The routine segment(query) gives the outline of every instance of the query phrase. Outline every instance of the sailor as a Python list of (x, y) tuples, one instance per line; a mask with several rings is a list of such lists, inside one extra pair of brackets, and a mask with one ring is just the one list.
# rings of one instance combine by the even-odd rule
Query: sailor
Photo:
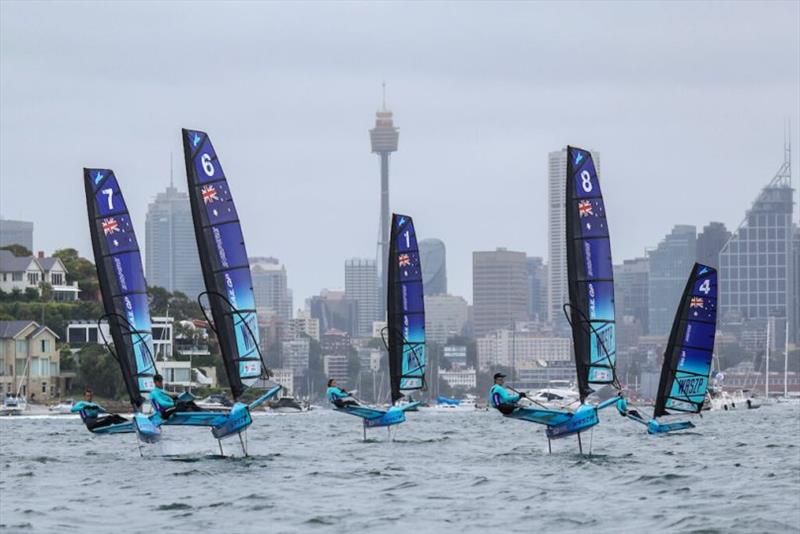
[(93, 393), (91, 389), (87, 387), (84, 392), (84, 400), (75, 403), (71, 408), (71, 412), (75, 413), (79, 413), (87, 428), (91, 431), (100, 428), (116, 424), (127, 422), (127, 419), (117, 414), (109, 414), (101, 417), (100, 414), (107, 414), (106, 410), (99, 405), (93, 402)]
[(360, 404), (350, 395), (352, 394), (342, 388), (338, 387), (335, 379), (328, 379), (327, 386), (326, 396), (328, 400), (338, 408), (343, 408), (347, 406), (357, 406)]
[(519, 408), (518, 403), (521, 397), (526, 397), (525, 392), (512, 392), (504, 386), (504, 379), (506, 375), (497, 372), (494, 376), (494, 384), (490, 390), (490, 401), (493, 406), (505, 415), (509, 415)]
[(163, 388), (163, 378), (160, 374), (156, 374), (153, 378), (155, 387), (150, 391), (150, 400), (153, 405), (155, 411), (159, 412), (167, 420), (173, 413), (180, 412), (191, 412), (204, 411), (201, 407), (197, 406), (193, 401), (181, 401), (168, 393)]

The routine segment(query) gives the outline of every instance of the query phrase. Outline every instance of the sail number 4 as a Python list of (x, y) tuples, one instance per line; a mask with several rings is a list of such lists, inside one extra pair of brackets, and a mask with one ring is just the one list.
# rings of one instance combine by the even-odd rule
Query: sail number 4
[(703, 294), (708, 295), (711, 290), (710, 284), (710, 280), (706, 279), (700, 286), (698, 289), (699, 291), (705, 293)]

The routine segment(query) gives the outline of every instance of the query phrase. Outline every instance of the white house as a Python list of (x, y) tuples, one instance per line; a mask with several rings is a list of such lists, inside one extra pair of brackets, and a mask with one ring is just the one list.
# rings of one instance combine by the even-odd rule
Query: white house
[(40, 284), (44, 282), (50, 285), (52, 289), (53, 299), (62, 301), (73, 300), (78, 300), (79, 288), (77, 282), (67, 283), (67, 270), (61, 260), (55, 257), (45, 257), (42, 251), (37, 256), (17, 257), (7, 250), (0, 250), (0, 290), (7, 293), (17, 290), (24, 292), (29, 288), (34, 289), (41, 295)]

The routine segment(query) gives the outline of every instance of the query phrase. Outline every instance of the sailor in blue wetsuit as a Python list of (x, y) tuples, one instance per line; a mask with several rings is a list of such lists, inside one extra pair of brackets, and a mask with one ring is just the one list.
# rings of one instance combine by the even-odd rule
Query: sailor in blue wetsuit
[(164, 419), (168, 419), (173, 413), (180, 412), (191, 412), (204, 411), (201, 407), (197, 406), (193, 401), (180, 401), (168, 393), (163, 388), (163, 378), (160, 374), (156, 374), (153, 378), (154, 386), (149, 395), (151, 403), (155, 411), (159, 412)]
[(326, 396), (328, 400), (338, 408), (342, 408), (348, 406), (358, 406), (359, 404), (356, 400), (352, 398), (351, 394), (345, 390), (337, 386), (335, 379), (328, 379), (327, 386)]
[[(72, 406), (71, 412), (75, 413), (79, 413), (87, 428), (91, 431), (100, 428), (120, 423), (126, 423), (128, 420), (117, 414), (108, 414), (105, 409), (93, 402), (93, 393), (90, 388), (86, 388), (84, 392), (84, 400), (80, 401)], [(106, 414), (101, 417), (101, 414)]]
[(518, 403), (521, 398), (527, 395), (523, 392), (515, 393), (504, 387), (504, 379), (506, 375), (497, 372), (494, 376), (494, 384), (490, 390), (490, 404), (505, 415), (509, 415), (519, 408)]

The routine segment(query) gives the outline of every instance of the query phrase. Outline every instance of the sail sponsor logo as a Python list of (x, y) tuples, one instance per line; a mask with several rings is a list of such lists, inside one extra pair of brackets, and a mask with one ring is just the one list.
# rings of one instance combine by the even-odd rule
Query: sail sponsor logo
[(679, 390), (682, 394), (689, 395), (693, 395), (697, 394), (701, 392), (705, 382), (705, 379), (701, 377), (692, 377), (690, 378), (686, 378), (678, 379), (678, 386)]
[(114, 257), (113, 259), (117, 276), (121, 291), (128, 291), (127, 282), (122, 263), (120, 257)]
[(225, 272), (224, 275), (228, 296), (228, 300), (230, 301), (231, 306), (238, 309), (238, 305), (233, 281), (229, 273)]
[(131, 326), (135, 327), (135, 315), (132, 302), (128, 296), (125, 296), (123, 300), (126, 311), (126, 315), (127, 319)]
[(586, 277), (595, 277), (594, 273), (593, 260), (590, 243), (588, 241), (584, 241), (583, 245), (584, 251), (585, 259)]
[[(217, 227), (213, 227), (212, 231), (214, 238), (215, 244), (216, 244), (221, 266), (224, 268), (228, 268), (229, 266), (227, 258), (227, 254), (225, 250), (223, 241), (222, 236), (220, 231)], [(230, 280), (229, 276), (226, 280)], [(232, 288), (232, 282), (230, 282), (231, 286)]]
[[(687, 323), (687, 324), (684, 337), (684, 343), (688, 343), (691, 339), (692, 331), (693, 331), (693, 327), (692, 323)], [(680, 365), (683, 365), (685, 358), (685, 351), (682, 351)]]
[(587, 287), (588, 291), (588, 306), (589, 318), (594, 318), (596, 315), (596, 295), (594, 286), (592, 283), (588, 283)]

